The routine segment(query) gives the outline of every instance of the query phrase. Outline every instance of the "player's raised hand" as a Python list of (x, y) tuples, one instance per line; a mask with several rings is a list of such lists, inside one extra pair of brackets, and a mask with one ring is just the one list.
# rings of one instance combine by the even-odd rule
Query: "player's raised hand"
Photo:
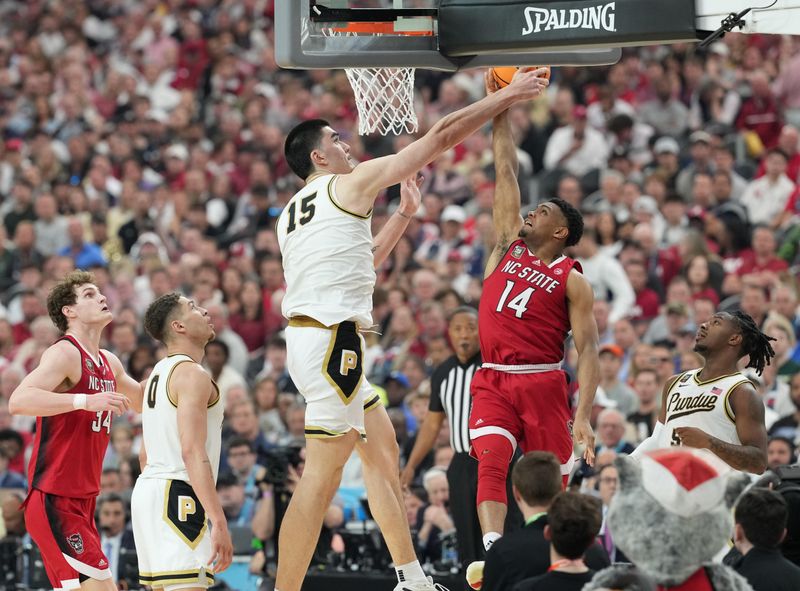
[(225, 523), (219, 524), (212, 523), (211, 531), (212, 553), (208, 562), (213, 572), (218, 573), (222, 572), (228, 568), (232, 562), (233, 548), (230, 534)]
[(492, 68), (488, 68), (486, 71), (484, 76), (485, 80), (485, 84), (487, 95), (492, 94), (498, 91), (499, 87), (495, 78), (492, 73)]
[(511, 89), (519, 95), (518, 100), (529, 100), (535, 98), (540, 95), (549, 84), (549, 80), (544, 77), (548, 70), (545, 66), (537, 68), (521, 68), (517, 71), (507, 89)]
[(595, 447), (595, 435), (588, 419), (576, 417), (573, 426), (573, 436), (574, 440), (577, 444), (585, 446), (585, 450), (583, 456), (586, 462), (589, 466), (593, 466), (595, 457), (594, 449)]
[(87, 395), (86, 400), (86, 410), (91, 412), (106, 411), (113, 411), (118, 417), (130, 408), (130, 401), (125, 395), (115, 392), (104, 392), (100, 393)]
[(418, 211), (421, 201), (421, 195), (420, 188), (424, 180), (422, 175), (418, 174), (404, 180), (400, 183), (401, 191), (401, 198), (398, 210), (400, 213), (408, 217), (412, 217)]

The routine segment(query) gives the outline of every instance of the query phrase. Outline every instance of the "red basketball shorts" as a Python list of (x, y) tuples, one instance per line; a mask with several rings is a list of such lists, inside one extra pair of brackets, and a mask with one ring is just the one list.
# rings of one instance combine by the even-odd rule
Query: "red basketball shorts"
[(572, 417), (565, 373), (561, 371), (522, 374), (504, 372), (491, 369), (480, 369), (474, 374), (471, 385), (472, 403), (469, 425), (474, 454), (477, 439), (487, 435), (500, 435), (506, 437), (515, 449), (518, 445), (524, 453), (531, 451), (548, 451), (553, 453), (561, 464), (562, 475), (569, 475), (574, 464), (572, 431)]
[(80, 588), (80, 581), (89, 578), (100, 580), (105, 580), (111, 577), (107, 559), (101, 550), (100, 536), (94, 522), (95, 498), (74, 498), (51, 495), (33, 488), (26, 501), (24, 514), (27, 530), (39, 548), (48, 577), (55, 590), (68, 590)]

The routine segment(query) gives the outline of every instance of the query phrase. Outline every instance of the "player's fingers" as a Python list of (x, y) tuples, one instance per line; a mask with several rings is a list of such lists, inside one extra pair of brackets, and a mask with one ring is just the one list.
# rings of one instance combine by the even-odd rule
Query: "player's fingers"
[(422, 185), (425, 179), (425, 178), (422, 174), (418, 174), (416, 178), (416, 184), (417, 188), (421, 188)]
[(214, 543), (212, 547), (212, 552), (210, 557), (208, 561), (208, 565), (209, 565), (212, 571), (217, 572), (217, 565), (215, 564), (218, 560), (220, 556), (219, 551), (219, 544)]

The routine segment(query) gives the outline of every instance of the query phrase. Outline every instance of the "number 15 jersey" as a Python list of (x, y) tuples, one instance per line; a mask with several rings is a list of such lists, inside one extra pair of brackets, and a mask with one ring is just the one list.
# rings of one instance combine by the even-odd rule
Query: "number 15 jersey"
[(563, 255), (548, 265), (530, 252), (522, 239), (513, 242), (494, 271), (485, 279), (479, 309), (479, 336), (483, 363), (503, 365), (532, 365), (560, 363), (564, 356), (564, 342), (570, 330), (568, 303), (566, 291), (567, 278), (572, 269), (581, 270), (580, 263)]
[(308, 316), (329, 327), (350, 319), (365, 328), (372, 326), (372, 298), (375, 280), (371, 215), (362, 216), (349, 212), (340, 206), (336, 196), (337, 175), (323, 175), (311, 181), (289, 201), (277, 221), (276, 232), (283, 259), (286, 290), (282, 305), (283, 315), (287, 318), (294, 316)]

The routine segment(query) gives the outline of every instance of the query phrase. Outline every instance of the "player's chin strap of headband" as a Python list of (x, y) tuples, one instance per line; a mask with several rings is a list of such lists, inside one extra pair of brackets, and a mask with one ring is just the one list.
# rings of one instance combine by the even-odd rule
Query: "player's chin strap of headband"
[(654, 428), (653, 434), (646, 439), (636, 447), (636, 449), (629, 455), (632, 457), (637, 457), (645, 453), (659, 448), (659, 443), (660, 436), (665, 427), (665, 425), (658, 420)]

